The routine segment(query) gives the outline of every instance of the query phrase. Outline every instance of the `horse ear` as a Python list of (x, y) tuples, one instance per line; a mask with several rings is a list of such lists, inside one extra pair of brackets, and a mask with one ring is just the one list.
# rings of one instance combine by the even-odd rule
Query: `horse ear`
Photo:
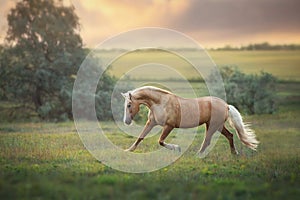
[(132, 100), (132, 95), (133, 94), (129, 93), (129, 99)]

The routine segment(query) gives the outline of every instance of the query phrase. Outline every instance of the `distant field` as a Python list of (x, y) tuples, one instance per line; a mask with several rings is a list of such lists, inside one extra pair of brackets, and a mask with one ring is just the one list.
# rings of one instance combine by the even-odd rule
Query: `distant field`
[(300, 81), (300, 51), (289, 51), (284, 51), (210, 51), (209, 53), (214, 61), (219, 66), (236, 66), (242, 71), (246, 73), (259, 73), (260, 71), (264, 71), (272, 74), (282, 80), (295, 80)]
[[(284, 51), (208, 51), (209, 54), (217, 66), (231, 66), (239, 68), (242, 72), (256, 74), (262, 71), (270, 73), (282, 80), (287, 80), (300, 81), (300, 51), (290, 51), (286, 50)], [(151, 64), (138, 69), (136, 67), (148, 63), (158, 63), (169, 66), (173, 69), (177, 70), (182, 76), (188, 79), (198, 78), (198, 75), (191, 65), (183, 59), (173, 54), (166, 52), (152, 51), (154, 52), (140, 52), (135, 52), (124, 55), (113, 62), (109, 72), (117, 77), (120, 77), (127, 73), (134, 79), (166, 79), (179, 78), (172, 70), (159, 66), (155, 66), (155, 64)], [(194, 52), (190, 51), (189, 54), (191, 58), (199, 56)], [(104, 52), (102, 56), (106, 56)]]

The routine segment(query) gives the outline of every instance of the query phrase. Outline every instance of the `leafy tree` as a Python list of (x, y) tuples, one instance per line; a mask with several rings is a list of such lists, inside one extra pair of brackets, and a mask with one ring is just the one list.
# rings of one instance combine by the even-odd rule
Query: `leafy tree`
[[(1, 53), (0, 66), (0, 97), (28, 109), (29, 108), (42, 119), (51, 120), (63, 120), (72, 118), (72, 90), (74, 81), (79, 67), (88, 52), (83, 47), (82, 41), (79, 32), (80, 30), (79, 19), (75, 12), (74, 7), (68, 7), (64, 6), (62, 0), (24, 0), (17, 3), (15, 8), (11, 9), (7, 17), (9, 27), (7, 32), (6, 39), (7, 47), (0, 49)], [(113, 85), (114, 81), (111, 77), (106, 75), (101, 85)], [(98, 93), (95, 98), (109, 98), (110, 95)], [(102, 104), (99, 106), (108, 109), (108, 104)], [(106, 88), (102, 91), (110, 92), (113, 88)], [(102, 66), (98, 63), (95, 63), (98, 68)], [(108, 103), (108, 100), (103, 101)]]
[(12, 9), (8, 15), (8, 29), (6, 39), (10, 47), (7, 51), (9, 69), (9, 80), (6, 87), (9, 94), (9, 99), (22, 104), (32, 106), (33, 110), (37, 112), (39, 116), (44, 119), (58, 117), (71, 118), (72, 114), (70, 101), (72, 85), (73, 80), (79, 65), (84, 57), (85, 53), (82, 47), (82, 41), (79, 34), (79, 23), (73, 7), (67, 7), (63, 6), (61, 1), (55, 2), (52, 0), (24, 0), (17, 3), (16, 7)]

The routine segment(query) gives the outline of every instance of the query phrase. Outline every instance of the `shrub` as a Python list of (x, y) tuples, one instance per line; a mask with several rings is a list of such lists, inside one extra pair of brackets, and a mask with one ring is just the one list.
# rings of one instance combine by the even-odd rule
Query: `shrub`
[[(276, 83), (277, 79), (272, 75), (263, 71), (259, 75), (255, 74), (245, 74), (240, 71), (236, 68), (228, 67), (223, 67), (219, 69), (223, 79), (223, 80), (227, 98), (227, 102), (235, 106), (239, 109), (248, 114), (271, 114), (275, 112), (277, 108), (276, 105), (276, 93), (275, 95), (276, 87)], [(215, 76), (213, 74), (217, 72), (213, 72), (210, 76), (209, 81), (214, 81)]]

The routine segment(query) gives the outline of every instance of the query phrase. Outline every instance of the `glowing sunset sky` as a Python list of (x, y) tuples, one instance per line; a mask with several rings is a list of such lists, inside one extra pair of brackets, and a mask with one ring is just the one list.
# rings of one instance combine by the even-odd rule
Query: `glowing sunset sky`
[[(300, 44), (300, 0), (65, 0), (66, 5), (73, 4), (79, 17), (82, 28), (81, 35), (86, 46), (93, 47), (107, 38), (128, 30), (144, 27), (161, 27), (173, 29), (181, 32), (193, 38), (206, 47), (212, 47), (223, 46), (229, 44), (234, 46), (245, 45), (252, 43), (269, 42), (275, 44), (284, 44), (295, 43)], [(6, 21), (6, 16), (10, 9), (14, 6), (16, 1), (10, 0), (1, 0), (0, 13), (0, 38), (2, 41), (5, 36), (7, 28)]]

